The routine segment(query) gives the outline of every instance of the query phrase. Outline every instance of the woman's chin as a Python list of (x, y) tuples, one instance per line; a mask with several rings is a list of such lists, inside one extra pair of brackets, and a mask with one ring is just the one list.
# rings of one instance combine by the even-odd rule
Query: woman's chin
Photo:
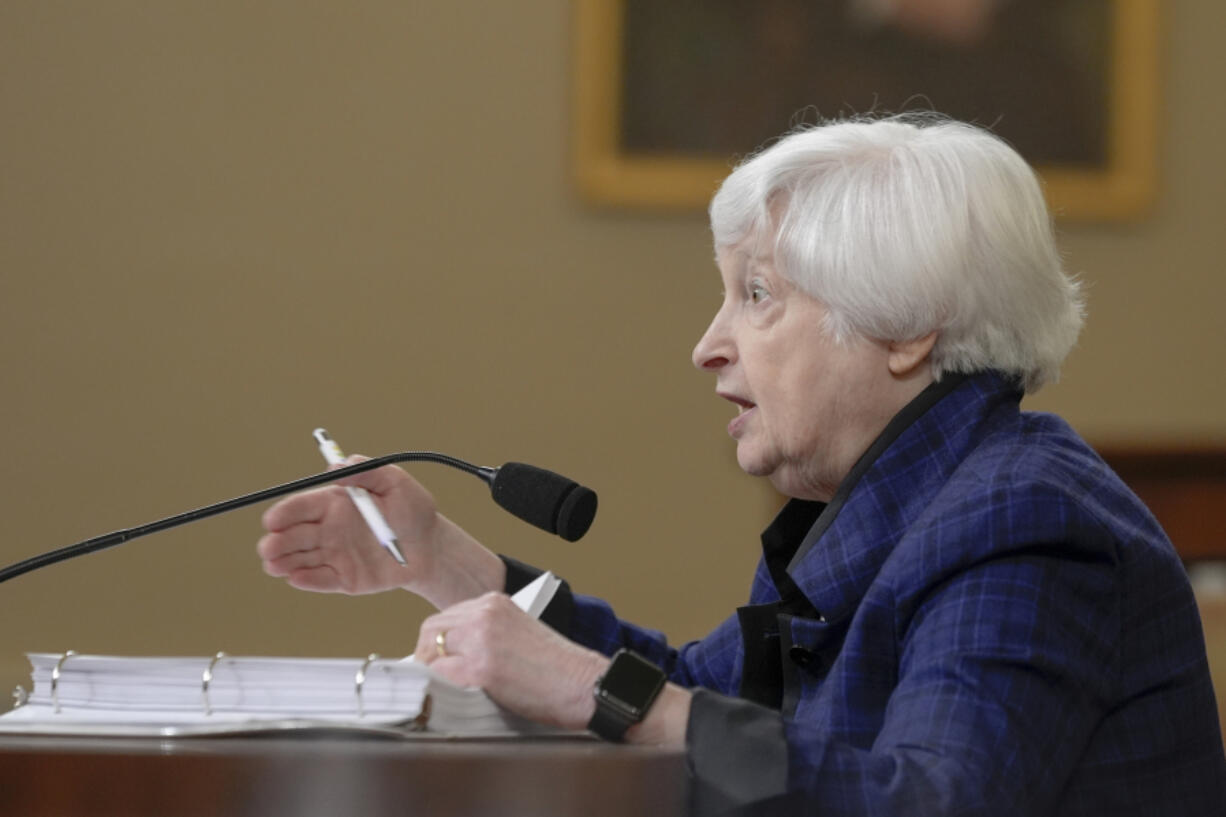
[(742, 471), (751, 476), (758, 477), (769, 477), (775, 469), (772, 463), (750, 444), (743, 440), (738, 443), (737, 450), (737, 462)]

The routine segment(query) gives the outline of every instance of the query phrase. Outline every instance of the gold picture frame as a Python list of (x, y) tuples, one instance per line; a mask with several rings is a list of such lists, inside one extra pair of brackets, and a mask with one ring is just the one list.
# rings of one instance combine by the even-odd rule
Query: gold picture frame
[[(591, 204), (631, 208), (702, 209), (737, 159), (755, 150), (756, 144), (742, 145), (722, 156), (683, 150), (627, 151), (622, 143), (627, 44), (624, 40), (627, 0), (574, 0), (574, 57), (572, 119), (572, 174), (581, 196)], [(1034, 162), (1054, 213), (1061, 219), (1091, 221), (1128, 221), (1142, 217), (1155, 197), (1159, 76), (1158, 66), (1161, 16), (1159, 0), (1099, 0), (1106, 3), (1105, 32), (1101, 32), (1105, 78), (1100, 87), (1102, 159), (1091, 164)]]

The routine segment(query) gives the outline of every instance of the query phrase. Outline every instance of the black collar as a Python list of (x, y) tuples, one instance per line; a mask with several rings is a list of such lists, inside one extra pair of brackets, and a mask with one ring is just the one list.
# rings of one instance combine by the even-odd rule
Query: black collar
[[(804, 502), (806, 513), (813, 521), (800, 543), (792, 554), (787, 566), (788, 571), (802, 559), (833, 523), (845, 502), (863, 476), (898, 437), (925, 413), (966, 380), (970, 375), (955, 373), (945, 375), (941, 380), (931, 383), (896, 414), (881, 433), (858, 460), (840, 484), (831, 500), (823, 506), (821, 503)], [(792, 500), (781, 512), (776, 522), (787, 513), (789, 507), (801, 500)], [(792, 513), (800, 513), (799, 508)]]

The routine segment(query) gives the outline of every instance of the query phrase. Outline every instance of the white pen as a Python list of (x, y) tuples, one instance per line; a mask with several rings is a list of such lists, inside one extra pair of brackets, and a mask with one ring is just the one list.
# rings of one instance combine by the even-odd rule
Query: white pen
[[(399, 548), (395, 534), (385, 520), (371, 496), (362, 487), (344, 486), (369, 528), (381, 545), (387, 549), (400, 565), (405, 565), (405, 560)], [(344, 465), (345, 456), (337, 444), (323, 428), (316, 428), (313, 433), (322, 454), (329, 465)]]

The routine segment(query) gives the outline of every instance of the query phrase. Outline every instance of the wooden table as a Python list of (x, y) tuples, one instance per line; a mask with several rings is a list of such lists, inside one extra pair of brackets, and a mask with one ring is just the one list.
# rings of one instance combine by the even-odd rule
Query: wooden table
[(682, 752), (614, 745), (579, 739), (513, 740), (389, 740), (328, 736), (161, 739), (129, 738), (116, 739), (0, 736), (0, 813), (3, 817), (101, 815), (145, 816), (348, 815), (375, 817), (382, 815), (497, 815), (503, 817), (642, 815), (665, 816), (686, 814), (690, 794)]

